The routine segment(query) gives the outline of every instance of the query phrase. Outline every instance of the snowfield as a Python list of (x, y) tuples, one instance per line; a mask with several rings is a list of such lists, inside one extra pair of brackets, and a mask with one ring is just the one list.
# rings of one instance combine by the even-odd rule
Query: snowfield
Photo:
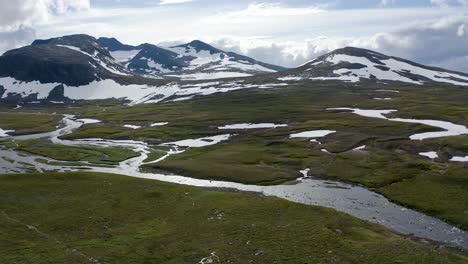
[[(122, 85), (110, 79), (94, 81), (87, 85), (76, 87), (64, 85), (64, 96), (73, 100), (99, 100), (112, 98), (129, 100), (131, 105), (146, 103), (158, 103), (166, 100), (170, 97), (179, 97), (171, 100), (176, 101), (188, 100), (196, 96), (210, 95), (216, 93), (222, 93), (236, 90), (254, 88), (266, 89), (285, 86), (288, 84), (284, 83), (258, 84), (245, 83), (241, 81), (219, 82), (211, 82), (192, 84), (186, 84), (182, 85), (175, 83), (160, 86), (138, 85), (134, 84), (130, 85)], [(5, 98), (9, 95), (20, 94), (23, 98), (36, 93), (38, 100), (43, 100), (47, 98), (49, 93), (57, 86), (61, 83), (47, 83), (43, 84), (37, 81), (33, 82), (22, 82), (10, 77), (0, 78), (0, 85), (5, 88), (5, 92), (1, 98)]]
[(230, 72), (220, 71), (216, 71), (214, 72), (204, 72), (189, 74), (182, 74), (178, 75), (176, 74), (166, 75), (166, 76), (179, 78), (183, 80), (210, 80), (228, 78), (245, 77), (249, 77), (254, 75), (246, 73), (238, 72)]

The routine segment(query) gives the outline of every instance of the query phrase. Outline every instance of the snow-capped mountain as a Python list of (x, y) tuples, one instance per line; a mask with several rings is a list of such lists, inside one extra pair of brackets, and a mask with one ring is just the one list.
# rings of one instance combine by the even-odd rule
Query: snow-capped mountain
[[(200, 41), (193, 41), (187, 44), (163, 48), (148, 43), (137, 46), (126, 45), (113, 38), (96, 38), (85, 35), (72, 35), (45, 40), (37, 40), (29, 46), (9, 51), (0, 56), (0, 101), (5, 101), (29, 103), (34, 102), (86, 100), (98, 100), (112, 98), (123, 99), (132, 104), (187, 100), (199, 95), (204, 95), (241, 89), (283, 87), (289, 84), (285, 81), (308, 80), (330, 80), (352, 82), (377, 82), (381, 83), (402, 82), (420, 85), (428, 83), (444, 83), (468, 86), (468, 74), (460, 73), (422, 65), (402, 59), (385, 55), (368, 50), (348, 47), (328, 53), (297, 68), (283, 71), (281, 67), (267, 64), (230, 52), (225, 52)], [(217, 79), (231, 77), (243, 77), (265, 73), (262, 77), (225, 80), (188, 82), (184, 80)], [(185, 81), (178, 83), (177, 78)]]
[(109, 52), (98, 45), (95, 38), (84, 35), (73, 35), (65, 37), (46, 40), (36, 40), (29, 46), (9, 51), (0, 56), (0, 77), (10, 77), (20, 81), (39, 81), (43, 83), (59, 83), (76, 86), (87, 84), (93, 81), (102, 79), (117, 78), (120, 76), (131, 76), (133, 74), (114, 61)]
[(115, 61), (128, 70), (134, 73), (148, 77), (157, 78), (161, 78), (164, 74), (169, 72), (180, 71), (182, 67), (188, 66), (188, 62), (184, 61), (190, 58), (182, 58), (176, 53), (152, 44), (145, 43), (138, 46), (134, 46), (123, 44), (114, 38), (99, 38), (97, 41), (102, 47), (109, 51), (110, 55), (114, 58)]
[[(272, 71), (264, 66), (276, 68), (239, 55), (223, 52), (199, 41), (172, 48), (180, 53), (150, 44), (144, 44), (137, 46), (126, 45), (113, 38), (96, 38), (85, 35), (72, 35), (45, 40), (36, 40), (29, 46), (9, 51), (0, 56), (0, 101), (6, 101), (27, 103), (46, 102), (61, 102), (77, 100), (96, 100), (112, 98), (123, 99), (132, 103), (158, 102), (166, 100), (185, 100), (197, 95), (203, 95), (245, 88), (268, 87), (268, 85), (231, 82), (226, 84), (221, 81), (191, 84), (173, 84), (168, 80), (154, 80), (164, 78), (168, 75), (177, 75), (183, 79), (185, 73), (207, 75), (212, 78), (244, 76)], [(216, 65), (222, 65), (226, 69), (215, 71)]]
[(461, 73), (423, 65), (399, 58), (386, 55), (369, 50), (351, 47), (346, 47), (321, 56), (299, 67), (288, 72), (283, 73), (279, 80), (299, 80), (303, 79), (318, 80), (338, 80), (350, 82), (368, 81), (391, 82), (402, 82), (420, 85), (427, 83), (439, 82), (465, 86), (468, 85), (468, 74)]
[(126, 45), (113, 38), (101, 38), (97, 40), (101, 46), (107, 49), (112, 57), (119, 63), (130, 71), (148, 77), (161, 77), (165, 76), (179, 78), (185, 80), (213, 79), (237, 77), (245, 77), (265, 73), (269, 73), (284, 70), (285, 68), (260, 62), (248, 57), (231, 52), (225, 52), (201, 41), (196, 40), (186, 44), (165, 48), (163, 48), (147, 43), (137, 46)]
[(278, 71), (285, 70), (285, 68), (257, 61), (257, 60), (231, 52), (226, 52), (218, 49), (199, 40), (196, 40), (189, 43), (168, 48), (170, 50), (178, 54), (178, 58), (185, 60), (186, 65), (179, 70), (174, 72), (173, 76), (179, 77), (183, 79), (212, 79), (234, 77), (243, 77), (255, 75), (263, 73), (270, 73)]

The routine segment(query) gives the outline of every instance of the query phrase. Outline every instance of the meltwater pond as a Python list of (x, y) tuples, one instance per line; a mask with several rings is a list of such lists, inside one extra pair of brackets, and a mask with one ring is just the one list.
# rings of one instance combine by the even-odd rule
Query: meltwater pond
[[(75, 140), (63, 140), (58, 137), (67, 134), (85, 124), (86, 120), (76, 119), (72, 116), (65, 116), (62, 123), (65, 125), (53, 132), (35, 135), (10, 137), (14, 140), (37, 138), (48, 138), (55, 143), (67, 145), (89, 145), (105, 147), (110, 146), (114, 147), (118, 146), (130, 148), (139, 153), (140, 156), (121, 162), (118, 166), (110, 168), (100, 167), (93, 167), (90, 163), (88, 170), (96, 172), (104, 172), (174, 183), (201, 187), (224, 188), (236, 189), (242, 191), (257, 192), (269, 196), (279, 197), (291, 201), (311, 205), (318, 205), (332, 208), (359, 218), (383, 225), (400, 233), (445, 243), (451, 246), (468, 249), (468, 233), (437, 219), (392, 203), (383, 196), (361, 187), (334, 181), (315, 179), (307, 175), (308, 170), (301, 171), (305, 177), (298, 179), (295, 184), (268, 186), (247, 185), (239, 183), (198, 179), (176, 175), (171, 175), (139, 172), (139, 167), (143, 165), (150, 151), (147, 143), (128, 140), (109, 140), (97, 139)], [(0, 149), (0, 173), (13, 173), (23, 171), (29, 167), (35, 167), (41, 171), (57, 169), (61, 171), (78, 171), (84, 168), (69, 166), (57, 167), (36, 162), (37, 157), (21, 155), (13, 151)], [(175, 149), (168, 153), (168, 156), (184, 151), (177, 148), (177, 144), (173, 144)], [(224, 140), (218, 139), (208, 141), (201, 139), (192, 140), (212, 143)]]

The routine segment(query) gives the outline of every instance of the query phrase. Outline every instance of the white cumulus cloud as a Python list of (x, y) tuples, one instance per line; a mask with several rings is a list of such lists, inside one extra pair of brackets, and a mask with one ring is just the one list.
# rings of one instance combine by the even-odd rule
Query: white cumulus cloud
[(0, 0), (0, 54), (9, 49), (29, 44), (33, 41), (36, 35), (36, 32), (33, 27), (36, 23), (40, 23), (48, 20), (53, 16), (63, 14), (69, 11), (79, 11), (88, 10), (90, 7), (90, 0), (4, 0)]
[(230, 38), (213, 39), (211, 43), (221, 48), (241, 53), (263, 61), (288, 67), (294, 67), (321, 55), (341, 47), (350, 46), (372, 49), (383, 53), (408, 59), (421, 63), (455, 70), (468, 72), (468, 36), (465, 32), (465, 25), (468, 21), (468, 16), (454, 16), (441, 19), (426, 21), (421, 21), (392, 31), (377, 33), (367, 37), (340, 37), (320, 36), (312, 38), (308, 38), (303, 41), (274, 41), (262, 39), (250, 40)]
[(176, 4), (185, 3), (192, 2), (195, 0), (161, 0), (159, 4), (160, 5), (165, 5)]

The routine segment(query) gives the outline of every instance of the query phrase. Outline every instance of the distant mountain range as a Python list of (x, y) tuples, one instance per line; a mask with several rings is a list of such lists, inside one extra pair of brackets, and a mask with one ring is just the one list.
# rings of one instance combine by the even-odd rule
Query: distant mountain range
[[(319, 57), (297, 68), (289, 69), (261, 62), (254, 59), (231, 52), (223, 51), (201, 41), (196, 40), (186, 44), (165, 48), (146, 43), (136, 46), (124, 44), (114, 38), (96, 38), (86, 35), (71, 35), (51, 39), (34, 41), (31, 45), (9, 51), (0, 56), (0, 100), (30, 102), (78, 100), (87, 99), (124, 98), (137, 102), (153, 102), (179, 95), (188, 95), (207, 94), (234, 89), (257, 87), (248, 83), (244, 77), (259, 76), (266, 82), (274, 82), (278, 85), (287, 82), (329, 80), (348, 82), (371, 82), (382, 83), (399, 82), (420, 85), (432, 83), (444, 83), (464, 86), (468, 86), (468, 74), (431, 67), (364, 49), (349, 47), (339, 49)], [(210, 91), (197, 89), (189, 92), (191, 86), (169, 86), (169, 82), (224, 79), (236, 80), (236, 84), (229, 88), (219, 80)], [(239, 82), (244, 82), (243, 87), (239, 86)]]
[(73, 86), (87, 84), (95, 80), (114, 78), (118, 76), (140, 76), (159, 79), (170, 77), (186, 80), (211, 79), (235, 77), (245, 77), (265, 73), (269, 73), (286, 69), (279, 66), (271, 65), (234, 53), (222, 51), (200, 41), (193, 41), (187, 44), (168, 48), (163, 48), (147, 43), (136, 46), (126, 45), (113, 38), (96, 38), (86, 35), (73, 35), (57, 38), (33, 41), (32, 45), (7, 52), (0, 58), (0, 76), (9, 76), (23, 81), (58, 82)]
[(123, 44), (113, 38), (99, 38), (97, 43), (109, 50), (112, 57), (127, 69), (134, 73), (149, 77), (156, 77), (169, 76), (187, 80), (210, 79), (238, 77), (243, 77), (285, 70), (285, 68), (260, 62), (248, 57), (231, 52), (225, 52), (203, 42), (196, 40), (186, 44), (167, 48), (163, 48), (150, 44), (144, 44), (137, 46), (131, 46)]

